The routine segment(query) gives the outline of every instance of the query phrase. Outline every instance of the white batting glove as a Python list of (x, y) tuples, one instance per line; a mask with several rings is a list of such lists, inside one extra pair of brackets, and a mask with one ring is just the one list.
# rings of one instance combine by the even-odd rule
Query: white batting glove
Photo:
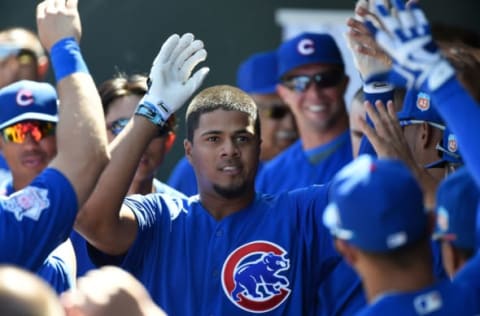
[[(390, 70), (391, 65), (375, 56), (370, 53), (365, 53), (361, 51), (362, 49), (370, 51), (382, 51), (366, 27), (362, 23), (366, 20), (361, 15), (355, 14), (354, 20), (349, 20), (353, 23), (357, 23), (354, 25), (350, 24), (350, 30), (345, 35), (347, 45), (352, 53), (355, 67), (359, 72), (364, 82), (368, 83), (374, 81), (387, 81), (387, 76)], [(367, 10), (369, 5), (366, 0), (359, 0), (356, 5), (356, 10), (361, 7)], [(352, 32), (358, 35), (356, 39), (351, 33)], [(376, 55), (386, 56), (384, 52)]]
[[(194, 39), (193, 34), (187, 33), (181, 36), (175, 34), (169, 37), (164, 43), (154, 61), (149, 76), (149, 88), (147, 93), (140, 102), (140, 105), (154, 106), (162, 121), (166, 122), (170, 115), (180, 108), (186, 101), (200, 86), (209, 71), (209, 67), (203, 67), (191, 75), (193, 70), (198, 64), (206, 59), (207, 54), (202, 41)], [(158, 124), (163, 122), (153, 122)]]
[(456, 73), (450, 65), (441, 55), (438, 48), (432, 38), (429, 24), (423, 12), (416, 3), (412, 2), (407, 8), (402, 0), (395, 0), (391, 1), (396, 14), (392, 14), (392, 11), (385, 6), (385, 0), (375, 0), (375, 8), (378, 19), (382, 22), (384, 29), (380, 28), (367, 18), (366, 25), (373, 33), (378, 44), (391, 56), (394, 61), (392, 69), (389, 75), (391, 83), (405, 86), (409, 88), (426, 89), (430, 91), (434, 91), (442, 85)]

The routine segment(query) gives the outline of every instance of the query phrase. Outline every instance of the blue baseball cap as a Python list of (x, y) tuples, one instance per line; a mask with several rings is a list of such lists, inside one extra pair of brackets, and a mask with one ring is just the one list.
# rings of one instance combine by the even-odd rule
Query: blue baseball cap
[(0, 130), (6, 127), (21, 121), (28, 120), (39, 120), (51, 122), (58, 122), (57, 94), (54, 87), (48, 83), (44, 83), (26, 80), (22, 80), (11, 84), (0, 89)]
[(278, 82), (277, 71), (277, 57), (275, 51), (270, 51), (268, 52), (263, 52), (254, 54), (240, 64), (237, 73), (237, 86), (244, 91), (250, 94), (268, 94), (276, 92), (276, 86)]
[(463, 164), (463, 160), (458, 148), (458, 143), (455, 134), (446, 126), (444, 131), (442, 140), (441, 144), (437, 144), (437, 148), (441, 153), (441, 159), (438, 160), (425, 166), (427, 168), (441, 168), (448, 164), (457, 164), (459, 165)]
[(278, 64), (278, 77), (280, 78), (293, 69), (308, 64), (315, 64), (319, 63), (344, 65), (343, 59), (340, 51), (333, 37), (329, 34), (309, 33), (305, 32), (281, 44), (277, 50)]
[(401, 125), (407, 125), (410, 123), (416, 123), (416, 121), (423, 121), (433, 123), (442, 126), (438, 128), (444, 129), (444, 121), (435, 109), (432, 104), (431, 97), (428, 93), (414, 89), (409, 89), (406, 93), (402, 109), (397, 113), (398, 120), (400, 121)]
[(471, 176), (466, 168), (462, 167), (442, 181), (437, 189), (436, 200), (436, 227), (434, 235), (434, 239), (448, 239), (458, 248), (474, 250), (476, 246), (475, 228), (476, 224), (477, 208), (479, 201), (480, 192)]
[(329, 229), (332, 235), (340, 239), (346, 240), (351, 244), (365, 251), (380, 253), (388, 252), (419, 240), (428, 235), (427, 213), (423, 205), (423, 196), (420, 186), (409, 170), (401, 161), (388, 159), (377, 159), (368, 155), (362, 155), (344, 167), (334, 176), (329, 193), (329, 204), (324, 211), (323, 218), (324, 225)]

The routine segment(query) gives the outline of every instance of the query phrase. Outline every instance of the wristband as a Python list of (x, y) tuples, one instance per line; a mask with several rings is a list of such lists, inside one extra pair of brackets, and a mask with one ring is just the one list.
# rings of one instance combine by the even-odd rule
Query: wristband
[(135, 111), (135, 115), (138, 115), (146, 117), (149, 120), (154, 124), (159, 126), (163, 126), (166, 120), (167, 119), (164, 119), (159, 110), (156, 106), (151, 103), (143, 101), (143, 102), (138, 105)]
[(81, 54), (80, 48), (78, 44), (73, 37), (67, 37), (56, 42), (52, 47), (50, 52), (50, 56), (55, 76), (57, 82), (70, 75), (78, 72), (89, 73), (88, 69), (83, 58)]

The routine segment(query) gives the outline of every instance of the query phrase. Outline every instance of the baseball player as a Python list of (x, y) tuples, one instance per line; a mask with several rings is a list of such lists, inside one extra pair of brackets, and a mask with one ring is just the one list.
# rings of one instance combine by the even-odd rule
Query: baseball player
[[(201, 83), (208, 70), (203, 67), (190, 77), (191, 69), (207, 56), (202, 43), (190, 34), (173, 35), (163, 45), (150, 74), (152, 86), (158, 88), (157, 92), (149, 91), (138, 107), (132, 123), (117, 137), (122, 140), (113, 150), (112, 160), (100, 178), (95, 192), (79, 214), (76, 227), (92, 245), (92, 257), (98, 264), (115, 262), (137, 277), (147, 288), (155, 302), (170, 315), (249, 315), (253, 313), (273, 315), (350, 315), (364, 304), (358, 278), (333, 249), (331, 238), (321, 223), (321, 215), (327, 196), (326, 187), (320, 186), (275, 196), (255, 194), (254, 181), (260, 153), (259, 120), (255, 103), (245, 92), (230, 86), (216, 86), (203, 90), (191, 101), (186, 114), (187, 138), (184, 142), (186, 154), (195, 171), (198, 181), (199, 195), (181, 199), (162, 194), (127, 197), (121, 205), (130, 181), (125, 174), (131, 177), (143, 149), (169, 114), (178, 109)], [(183, 58), (186, 54), (190, 56), (184, 63)]]
[[(248, 93), (255, 101), (259, 110), (261, 129), (261, 136), (262, 140), (260, 158), (259, 172), (264, 164), (275, 157), (293, 143), (298, 137), (293, 115), (288, 107), (282, 100), (276, 91), (276, 85), (278, 84), (277, 69), (277, 57), (275, 51), (268, 51), (253, 54), (240, 64), (237, 71), (237, 87)], [(177, 164), (172, 172), (168, 181), (169, 185), (177, 188), (188, 196), (198, 194), (195, 175), (192, 167), (185, 156)]]
[(475, 228), (477, 207), (479, 200), (479, 191), (469, 174), (467, 168), (462, 168), (445, 179), (440, 185), (437, 191), (436, 209), (436, 229), (434, 235), (434, 239), (439, 240), (441, 244), (443, 263), (446, 270), (452, 279), (461, 268), (473, 255), (476, 249), (475, 238)]
[[(367, 155), (363, 155), (345, 167), (336, 175), (330, 188), (330, 203), (324, 213), (324, 222), (336, 239), (335, 244), (338, 250), (354, 268), (361, 277), (369, 305), (357, 314), (363, 315), (478, 315), (480, 308), (477, 298), (471, 290), (452, 283), (447, 280), (436, 281), (433, 271), (432, 255), (430, 244), (429, 216), (423, 205), (422, 191), (416, 180), (407, 167), (400, 160), (376, 159)], [(370, 203), (373, 195), (376, 203)]]
[[(77, 43), (82, 32), (77, 7), (77, 1), (44, 1), (37, 5), (37, 21), (40, 40), (50, 53), (55, 73), (60, 104), (59, 123), (57, 127), (58, 154), (44, 170), (28, 185), (7, 197), (0, 197), (0, 262), (18, 265), (35, 272), (39, 270), (46, 258), (54, 249), (68, 238), (79, 206), (87, 199), (100, 172), (108, 161), (107, 141), (101, 105), (94, 83), (84, 63)], [(24, 107), (20, 116), (13, 116), (7, 121), (2, 121), (0, 129), (3, 144), (13, 145), (27, 141), (37, 141), (47, 136), (51, 130), (44, 126), (26, 122), (21, 120), (21, 115), (25, 117), (30, 115), (28, 108), (34, 107), (40, 96), (25, 89), (15, 94), (16, 101)], [(40, 157), (31, 155), (22, 158), (23, 163), (31, 165), (39, 164)], [(11, 108), (2, 109), (2, 115), (9, 115)]]
[(352, 160), (352, 153), (348, 122), (348, 117), (344, 100), (344, 95), (349, 79), (344, 70), (344, 63), (339, 49), (332, 36), (327, 34), (303, 33), (281, 44), (277, 50), (278, 66), (278, 77), (281, 83), (277, 85), (277, 90), (282, 99), (290, 108), (295, 118), (300, 138), (293, 144), (263, 167), (258, 176), (256, 187), (259, 192), (270, 193), (282, 192), (315, 184), (327, 183), (339, 169)]
[[(422, 10), (413, 2), (406, 7), (400, 2), (386, 3), (394, 7), (399, 14), (392, 14), (381, 1), (376, 1), (376, 16), (383, 24), (384, 29), (379, 29), (372, 23), (367, 23), (374, 35), (378, 44), (392, 57), (395, 65), (387, 75), (397, 84), (410, 86), (421, 87), (430, 93), (436, 108), (456, 137), (459, 148), (462, 148), (462, 158), (476, 184), (480, 188), (480, 165), (477, 160), (480, 155), (480, 147), (475, 145), (478, 140), (474, 131), (480, 119), (480, 108), (475, 100), (465, 90), (456, 78), (454, 69), (441, 55), (432, 38), (428, 22)], [(480, 256), (477, 249), (477, 253), (457, 275), (454, 282), (467, 283), (480, 290), (478, 273), (480, 264)], [(477, 237), (480, 231), (480, 226), (477, 222)], [(421, 32), (411, 32), (412, 29), (421, 30)]]

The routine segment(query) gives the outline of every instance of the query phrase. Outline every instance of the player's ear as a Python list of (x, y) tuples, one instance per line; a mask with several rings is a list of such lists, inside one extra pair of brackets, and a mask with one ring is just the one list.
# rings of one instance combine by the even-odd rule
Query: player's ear
[(37, 73), (39, 80), (44, 80), (46, 76), (49, 66), (49, 61), (47, 57), (45, 56), (40, 56), (37, 61)]
[(187, 139), (184, 140), (184, 145), (185, 155), (189, 162), (193, 165), (192, 160), (192, 143)]
[(336, 238), (334, 242), (335, 247), (337, 251), (341, 254), (344, 259), (349, 265), (354, 266), (356, 261), (357, 261), (357, 256), (354, 248), (349, 245), (346, 241)]

